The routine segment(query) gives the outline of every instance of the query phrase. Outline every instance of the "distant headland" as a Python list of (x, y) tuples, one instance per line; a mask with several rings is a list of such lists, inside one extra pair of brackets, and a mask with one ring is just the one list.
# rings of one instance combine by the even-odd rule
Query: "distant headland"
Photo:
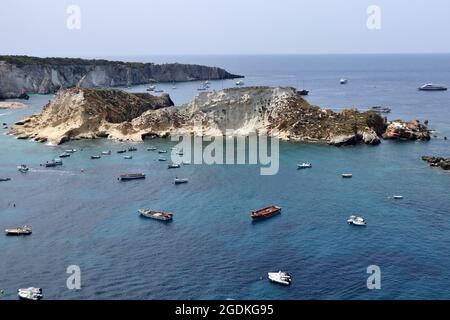
[(49, 94), (57, 91), (62, 88), (69, 88), (76, 87), (87, 88), (127, 86), (159, 82), (175, 82), (205, 80), (213, 80), (242, 78), (243, 76), (232, 74), (221, 68), (197, 65), (173, 63), (169, 64), (162, 64), (131, 62), (113, 61), (97, 59), (90, 60), (75, 58), (45, 58), (25, 56), (0, 56), (0, 99), (16, 98), (27, 99), (29, 93)]

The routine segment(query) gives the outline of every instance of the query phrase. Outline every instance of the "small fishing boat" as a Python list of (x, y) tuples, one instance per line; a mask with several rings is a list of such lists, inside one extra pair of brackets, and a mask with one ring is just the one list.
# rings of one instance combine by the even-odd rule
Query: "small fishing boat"
[(349, 173), (344, 173), (343, 175), (342, 173), (342, 177), (348, 179), (353, 177), (353, 174)]
[(366, 226), (367, 224), (367, 223), (364, 219), (364, 218), (356, 216), (353, 215), (352, 217), (351, 215), (347, 221), (347, 223), (352, 225), (359, 226)]
[(110, 150), (108, 151), (104, 151), (100, 153), (103, 155), (111, 155), (111, 151)]
[(171, 213), (159, 211), (154, 211), (146, 209), (140, 209), (138, 211), (142, 217), (149, 218), (161, 221), (172, 221), (173, 219), (173, 214)]
[(393, 199), (397, 200), (401, 200), (405, 198), (404, 197), (400, 195), (395, 195), (394, 194)]
[(133, 159), (133, 156), (129, 155), (122, 157), (127, 160), (129, 160)]
[(117, 151), (118, 154), (122, 154), (127, 152), (127, 150), (121, 150)]
[(244, 81), (240, 80), (236, 82), (236, 86), (243, 86), (245, 84)]
[(278, 206), (270, 206), (265, 208), (257, 210), (251, 212), (251, 218), (255, 220), (256, 219), (260, 219), (269, 218), (281, 213), (281, 210), (282, 208)]
[(101, 156), (96, 155), (92, 155), (94, 156), (91, 156), (91, 159), (95, 160), (96, 159), (101, 159)]
[(447, 87), (440, 85), (435, 85), (431, 83), (428, 83), (418, 88), (421, 91), (447, 91)]
[(189, 182), (190, 181), (186, 178), (180, 178), (176, 177), (174, 181), (174, 184), (185, 184)]
[(155, 151), (158, 149), (155, 147), (151, 147), (147, 148), (147, 151)]
[(387, 114), (391, 112), (391, 109), (389, 107), (375, 106), (373, 107), (371, 107), (370, 110), (378, 113), (382, 113)]
[(146, 177), (146, 175), (141, 173), (136, 173), (138, 174), (123, 174), (119, 176), (118, 180), (123, 181), (137, 180), (141, 179), (145, 179)]
[(174, 163), (168, 165), (168, 169), (176, 169), (182, 167), (178, 164), (172, 164)]
[(64, 153), (74, 153), (78, 151), (75, 149), (69, 149), (64, 151), (66, 152)]
[(29, 168), (24, 164), (21, 165), (17, 167), (17, 168), (19, 172), (25, 173), (29, 171)]
[(291, 284), (292, 279), (290, 274), (286, 272), (278, 271), (280, 272), (269, 272), (268, 275), (268, 279), (272, 282), (288, 286)]
[(34, 301), (41, 300), (43, 297), (43, 292), (41, 288), (29, 287), (31, 288), (26, 288), (18, 289), (18, 295), (19, 299), (26, 300), (30, 300)]
[(343, 85), (348, 83), (348, 80), (343, 78), (341, 79), (340, 80), (340, 84), (342, 84)]
[(131, 147), (129, 148), (128, 149), (129, 152), (134, 152), (138, 150), (136, 147)]
[(71, 156), (71, 155), (67, 153), (62, 153), (64, 154), (59, 155), (59, 158), (67, 158)]
[(11, 180), (11, 178), (0, 178), (0, 182), (6, 182)]
[(300, 169), (305, 169), (312, 168), (312, 164), (310, 163), (304, 163), (300, 164), (297, 164), (297, 168)]
[(300, 94), (298, 95), (305, 96), (309, 95), (309, 90), (307, 90), (304, 89), (297, 92)]
[(158, 161), (163, 162), (167, 161), (167, 158), (163, 157), (159, 157)]
[(29, 227), (25, 225), (20, 227), (8, 229), (5, 230), (6, 235), (11, 236), (30, 235), (32, 234), (32, 229)]
[(158, 150), (158, 153), (161, 154), (166, 154), (167, 152), (167, 150)]

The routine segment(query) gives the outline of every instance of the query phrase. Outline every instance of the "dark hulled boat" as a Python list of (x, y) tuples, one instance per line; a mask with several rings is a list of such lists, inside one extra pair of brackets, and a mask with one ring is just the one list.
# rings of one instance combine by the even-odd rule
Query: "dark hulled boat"
[(118, 179), (121, 181), (127, 181), (134, 180), (145, 179), (146, 177), (146, 175), (141, 173), (136, 173), (138, 174), (124, 174), (120, 175)]
[(265, 208), (254, 211), (252, 211), (251, 215), (252, 219), (256, 220), (257, 219), (262, 219), (272, 217), (276, 215), (281, 213), (281, 207), (277, 206), (270, 206)]

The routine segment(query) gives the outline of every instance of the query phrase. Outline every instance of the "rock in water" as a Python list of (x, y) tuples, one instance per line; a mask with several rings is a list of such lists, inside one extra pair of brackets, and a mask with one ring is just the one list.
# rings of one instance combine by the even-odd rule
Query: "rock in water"
[(422, 160), (427, 162), (429, 163), (431, 167), (439, 167), (443, 169), (444, 170), (450, 170), (450, 158), (438, 157), (423, 156), (422, 159)]
[(386, 139), (405, 140), (419, 140), (428, 141), (431, 139), (430, 130), (428, 130), (427, 125), (421, 124), (418, 120), (414, 120), (409, 122), (405, 122), (401, 120), (397, 120), (392, 122), (388, 125), (385, 134), (382, 136)]

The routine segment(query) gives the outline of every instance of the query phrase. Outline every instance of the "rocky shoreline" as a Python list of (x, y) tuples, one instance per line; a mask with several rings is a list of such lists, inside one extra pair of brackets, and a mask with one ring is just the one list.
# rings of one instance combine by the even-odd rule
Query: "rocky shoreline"
[(9, 131), (20, 139), (30, 139), (57, 144), (76, 139), (108, 138), (123, 141), (142, 141), (148, 138), (187, 134), (217, 136), (228, 134), (235, 135), (246, 135), (258, 132), (264, 132), (277, 135), (281, 140), (325, 143), (336, 146), (352, 145), (362, 143), (377, 145), (382, 139), (419, 140), (429, 140), (429, 131), (425, 125), (409, 125), (414, 122), (396, 121), (388, 124), (385, 119), (373, 111), (361, 112), (355, 109), (348, 109), (338, 112), (311, 105), (293, 87), (243, 87), (211, 92), (203, 92), (196, 96), (192, 102), (178, 107), (174, 106), (168, 95), (156, 97), (146, 93), (134, 94), (112, 89), (95, 89), (75, 88), (60, 90), (41, 112), (16, 123)]
[(450, 157), (448, 158), (440, 157), (436, 157), (424, 156), (423, 155), (422, 160), (427, 162), (428, 164), (429, 162), (430, 167), (438, 167), (444, 170), (450, 170)]
[(28, 105), (18, 102), (6, 102), (0, 101), (0, 109), (24, 109), (28, 108)]
[(242, 78), (242, 76), (232, 74), (221, 68), (198, 65), (178, 64), (129, 63), (118, 61), (75, 59), (67, 58), (43, 58), (23, 56), (0, 56), (0, 100), (12, 98), (27, 99), (29, 93), (49, 94), (57, 91), (62, 88), (80, 87), (85, 88), (108, 87), (126, 86), (144, 84), (155, 82), (176, 82), (202, 80), (212, 80)]

